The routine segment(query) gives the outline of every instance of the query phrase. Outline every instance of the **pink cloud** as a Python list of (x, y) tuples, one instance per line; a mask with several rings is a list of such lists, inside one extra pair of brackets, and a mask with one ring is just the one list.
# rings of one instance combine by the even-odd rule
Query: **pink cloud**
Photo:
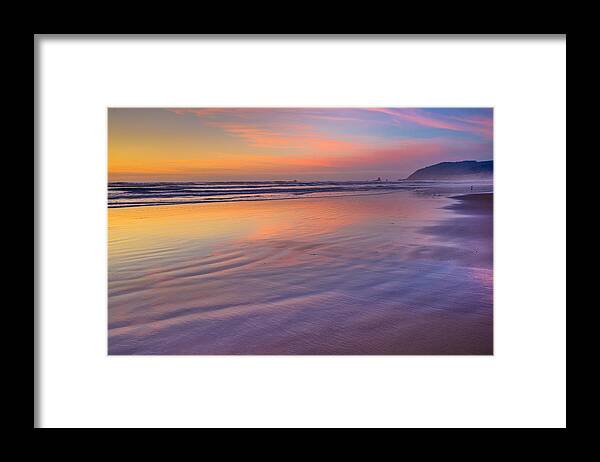
[(491, 139), (492, 135), (492, 120), (487, 118), (475, 116), (468, 117), (448, 116), (444, 116), (436, 115), (435, 117), (422, 110), (416, 109), (399, 109), (377, 108), (369, 108), (368, 111), (383, 113), (391, 117), (392, 121), (397, 123), (408, 122), (429, 127), (469, 133), (474, 133)]
[(243, 140), (251, 147), (265, 149), (287, 149), (312, 154), (316, 153), (337, 152), (349, 153), (365, 147), (364, 143), (352, 140), (345, 140), (329, 136), (319, 132), (313, 126), (306, 124), (274, 123), (269, 124), (275, 128), (267, 128), (252, 124), (236, 123), (229, 123), (216, 121), (209, 124), (221, 129), (227, 133)]
[(275, 111), (283, 114), (289, 112), (298, 116), (298, 110), (292, 109), (246, 108), (212, 108), (184, 109), (170, 109), (171, 112), (178, 114), (192, 114), (200, 118), (206, 119), (206, 124), (222, 130), (226, 133), (242, 140), (251, 147), (265, 149), (285, 149), (299, 152), (314, 153), (344, 150), (345, 152), (354, 150), (361, 146), (355, 142), (332, 137), (318, 131), (317, 127), (306, 123), (289, 122), (281, 118), (262, 123), (253, 116), (252, 122), (248, 122), (249, 116), (259, 113), (271, 114)]

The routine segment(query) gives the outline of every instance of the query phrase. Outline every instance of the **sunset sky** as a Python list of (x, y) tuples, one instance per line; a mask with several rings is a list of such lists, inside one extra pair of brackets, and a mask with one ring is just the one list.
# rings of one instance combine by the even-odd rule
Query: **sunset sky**
[(108, 113), (108, 161), (109, 181), (195, 181), (268, 180), (365, 180), (379, 177), (393, 179), (403, 178), (419, 168), (443, 161), (492, 159), (492, 140), (493, 110), (489, 108), (438, 109), (346, 108), (109, 108)]

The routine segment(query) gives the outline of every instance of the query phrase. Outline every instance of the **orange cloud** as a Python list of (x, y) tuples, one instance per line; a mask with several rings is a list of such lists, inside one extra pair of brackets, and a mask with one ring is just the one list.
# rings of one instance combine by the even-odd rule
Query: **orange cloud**
[[(295, 151), (308, 153), (337, 151), (351, 152), (364, 147), (364, 144), (354, 140), (342, 139), (324, 133), (318, 130), (317, 126), (305, 123), (291, 123), (284, 118), (284, 114), (291, 114), (296, 117), (300, 115), (304, 117), (318, 119), (325, 118), (333, 120), (359, 120), (346, 117), (329, 116), (322, 113), (317, 109), (255, 108), (210, 108), (188, 109), (175, 108), (168, 110), (177, 114), (192, 114), (205, 120), (205, 124), (222, 130), (226, 133), (244, 141), (251, 147), (263, 149), (287, 149)], [(274, 120), (270, 118), (268, 122), (257, 122), (256, 115), (261, 113), (270, 116), (275, 113), (281, 116)]]
[(325, 135), (316, 131), (310, 125), (292, 124), (277, 124), (277, 130), (268, 129), (254, 125), (234, 123), (222, 123), (216, 122), (210, 124), (222, 129), (226, 132), (243, 140), (251, 146), (256, 148), (277, 149), (281, 148), (301, 151), (306, 153), (351, 152), (364, 148), (364, 144), (357, 141), (344, 140)]

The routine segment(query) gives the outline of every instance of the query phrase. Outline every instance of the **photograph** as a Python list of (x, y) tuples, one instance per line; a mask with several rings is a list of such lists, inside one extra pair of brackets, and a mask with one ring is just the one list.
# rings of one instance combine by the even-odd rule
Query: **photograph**
[(239, 107), (107, 107), (108, 320), (107, 345), (109, 355), (494, 355), (493, 212), (494, 108), (486, 107)]

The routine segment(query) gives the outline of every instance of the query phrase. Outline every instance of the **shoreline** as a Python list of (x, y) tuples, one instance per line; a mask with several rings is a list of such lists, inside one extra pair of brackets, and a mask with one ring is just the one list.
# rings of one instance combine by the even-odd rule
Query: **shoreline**
[[(107, 209), (122, 208), (149, 207), (167, 205), (178, 205), (281, 200), (293, 200), (313, 198), (317, 199), (341, 197), (353, 197), (390, 194), (396, 192), (409, 192), (449, 196), (455, 194), (462, 194), (487, 192), (493, 188), (490, 182), (410, 182), (405, 184), (397, 183), (367, 183), (353, 187), (344, 187), (356, 183), (339, 183), (331, 188), (323, 185), (307, 185), (301, 189), (296, 189), (296, 184), (280, 185), (272, 190), (267, 186), (256, 189), (249, 187), (233, 190), (226, 186), (222, 188), (215, 188), (211, 186), (204, 189), (202, 185), (190, 185), (191, 189), (179, 188), (165, 190), (151, 186), (143, 186), (129, 192), (128, 187), (121, 191), (117, 188), (111, 190), (109, 186)], [(468, 189), (475, 186), (475, 190)]]

